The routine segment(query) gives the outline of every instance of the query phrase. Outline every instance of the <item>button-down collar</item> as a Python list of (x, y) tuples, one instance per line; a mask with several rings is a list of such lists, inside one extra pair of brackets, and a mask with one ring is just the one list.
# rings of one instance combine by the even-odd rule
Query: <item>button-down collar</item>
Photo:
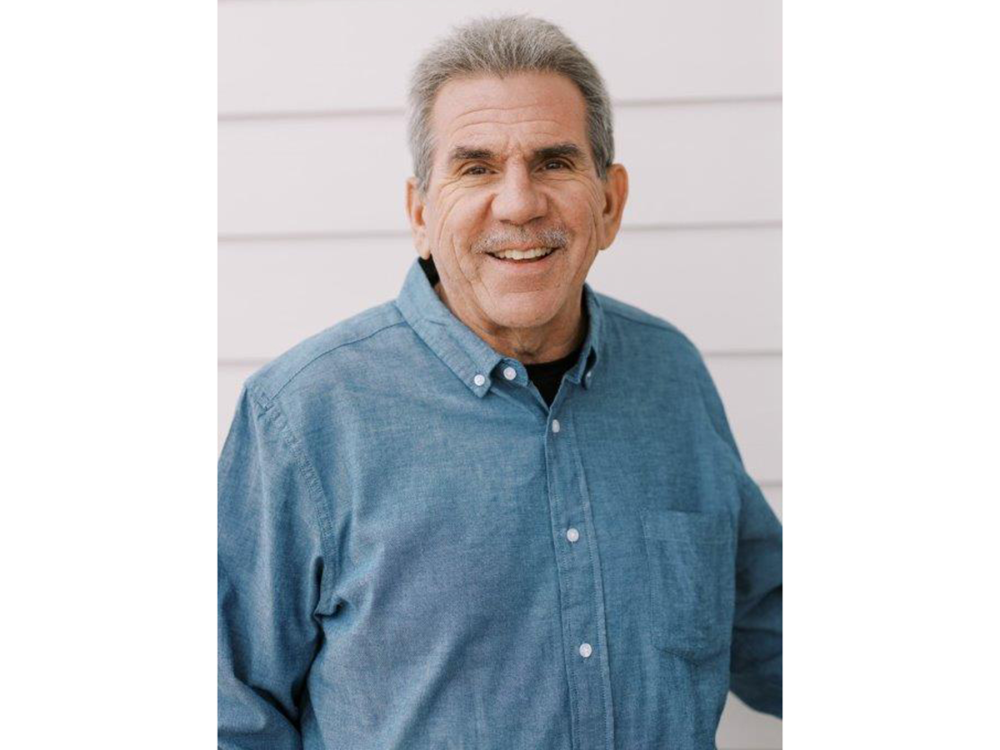
[[(513, 360), (498, 353), (451, 312), (434, 291), (427, 273), (433, 273), (433, 262), (418, 257), (410, 267), (396, 302), (397, 307), (409, 324), (421, 338), (477, 396), (483, 397), (490, 388), (494, 377), (503, 378), (502, 367), (513, 366)], [(570, 382), (590, 387), (592, 379), (583, 376), (598, 364), (604, 316), (599, 299), (588, 283), (583, 284), (583, 296), (587, 317), (587, 334), (578, 360), (565, 376)], [(523, 384), (527, 379), (519, 374), (513, 382)], [(494, 372), (502, 362), (501, 371)]]

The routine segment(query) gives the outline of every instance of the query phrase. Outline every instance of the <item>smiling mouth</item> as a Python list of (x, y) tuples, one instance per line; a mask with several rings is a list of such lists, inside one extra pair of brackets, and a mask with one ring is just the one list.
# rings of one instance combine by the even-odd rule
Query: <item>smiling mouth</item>
[(537, 262), (553, 254), (557, 248), (549, 248), (542, 247), (526, 250), (508, 250), (495, 253), (486, 253), (495, 259), (507, 262), (523, 264), (528, 263)]

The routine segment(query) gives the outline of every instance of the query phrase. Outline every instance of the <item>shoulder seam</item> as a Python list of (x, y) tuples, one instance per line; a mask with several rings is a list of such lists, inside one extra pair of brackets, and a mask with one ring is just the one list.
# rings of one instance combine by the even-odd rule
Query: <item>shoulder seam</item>
[(301, 373), (320, 359), (343, 347), (360, 342), (390, 328), (408, 324), (404, 319), (385, 324), (374, 330), (346, 341), (338, 343), (314, 356), (284, 380), (282, 384), (271, 394), (267, 398), (267, 403), (259, 403), (262, 408), (266, 410), (278, 397), (285, 388)]
[(605, 313), (619, 317), (638, 324), (663, 330), (677, 335), (686, 340), (689, 340), (687, 336), (672, 324), (666, 321), (650, 320), (645, 320), (622, 311), (610, 309), (605, 307)]
[(612, 310), (605, 308), (606, 314), (610, 314), (637, 324), (642, 325), (660, 330), (670, 334), (680, 341), (682, 345), (691, 350), (695, 355), (697, 359), (703, 362), (703, 355), (701, 351), (691, 338), (683, 331), (673, 324), (668, 321), (654, 318), (653, 320), (645, 320), (631, 315), (626, 312), (617, 310)]

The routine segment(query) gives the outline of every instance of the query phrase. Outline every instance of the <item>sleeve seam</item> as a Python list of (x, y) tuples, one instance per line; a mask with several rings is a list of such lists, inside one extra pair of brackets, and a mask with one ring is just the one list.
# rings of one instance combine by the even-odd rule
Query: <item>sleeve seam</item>
[(302, 449), (300, 442), (291, 427), (286, 416), (276, 401), (272, 400), (264, 407), (255, 397), (255, 401), (262, 410), (262, 413), (272, 412), (286, 441), (295, 461), (303, 475), (310, 490), (320, 525), (321, 545), (326, 563), (331, 567), (330, 583), (325, 586), (321, 583), (321, 602), (329, 595), (332, 582), (338, 579), (340, 574), (339, 564), (332, 541), (332, 523), (328, 513), (327, 497), (319, 480), (318, 474)]

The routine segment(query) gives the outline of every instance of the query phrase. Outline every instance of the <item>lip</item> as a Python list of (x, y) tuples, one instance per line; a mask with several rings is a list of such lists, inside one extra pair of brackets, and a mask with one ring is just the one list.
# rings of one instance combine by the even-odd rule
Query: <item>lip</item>
[[(540, 259), (529, 261), (518, 261), (502, 259), (497, 258), (487, 253), (488, 262), (498, 267), (507, 273), (521, 275), (546, 272), (552, 264), (552, 259), (556, 257), (564, 248), (556, 248), (552, 252)], [(521, 249), (519, 248), (505, 248), (508, 249)]]
[(515, 246), (508, 246), (497, 252), (502, 252), (512, 250), (525, 251), (541, 247), (548, 247), (535, 244), (527, 244), (529, 245)]

